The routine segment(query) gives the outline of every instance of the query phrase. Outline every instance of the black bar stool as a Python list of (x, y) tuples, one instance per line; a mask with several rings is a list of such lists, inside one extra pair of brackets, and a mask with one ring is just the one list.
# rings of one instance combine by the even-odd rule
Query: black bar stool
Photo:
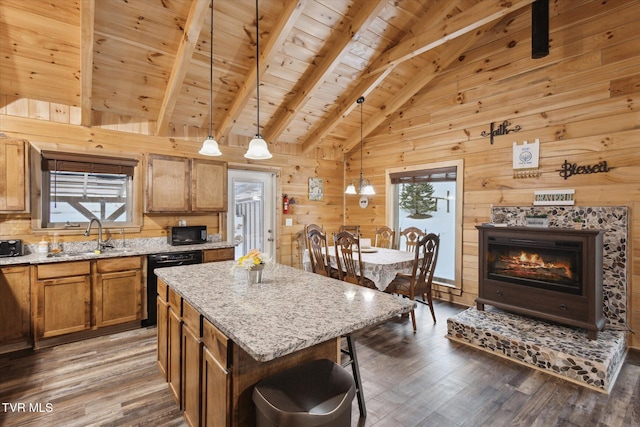
[(257, 383), (253, 392), (253, 400), (256, 406), (256, 421), (257, 427), (271, 427), (275, 426), (290, 427), (317, 427), (324, 426), (351, 427), (351, 404), (355, 394), (355, 385), (352, 376), (341, 366), (327, 359), (321, 359), (305, 363), (282, 371)]

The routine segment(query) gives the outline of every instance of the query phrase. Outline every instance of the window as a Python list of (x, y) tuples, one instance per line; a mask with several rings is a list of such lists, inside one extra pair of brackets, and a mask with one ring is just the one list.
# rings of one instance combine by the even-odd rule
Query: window
[(42, 151), (42, 228), (73, 227), (88, 223), (94, 217), (99, 219), (104, 226), (123, 227), (133, 225), (133, 185), (134, 171), (138, 161), (133, 159), (93, 156), (81, 154)]
[[(412, 168), (405, 168), (388, 170), (389, 193), (391, 198), (389, 205), (391, 222), (399, 235), (400, 231), (409, 227), (416, 227), (428, 233), (438, 234), (440, 238), (440, 248), (433, 281), (446, 287), (461, 288), (462, 226), (462, 161), (417, 166)], [(399, 249), (404, 250), (405, 242), (401, 238)]]

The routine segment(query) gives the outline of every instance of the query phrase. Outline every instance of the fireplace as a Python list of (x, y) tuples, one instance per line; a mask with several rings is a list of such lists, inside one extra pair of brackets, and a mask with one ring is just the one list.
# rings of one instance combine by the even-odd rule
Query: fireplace
[(602, 237), (604, 233), (598, 230), (579, 230), (559, 228), (507, 227), (478, 226), (479, 234), (479, 288), (477, 306), (482, 311), (486, 303), (509, 311), (588, 329), (589, 338), (596, 339), (598, 330), (604, 328), (602, 277)]

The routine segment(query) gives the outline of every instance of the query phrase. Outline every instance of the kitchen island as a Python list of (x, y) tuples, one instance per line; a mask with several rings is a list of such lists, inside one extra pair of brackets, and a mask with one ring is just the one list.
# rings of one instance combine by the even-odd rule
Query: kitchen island
[[(305, 361), (322, 358), (338, 361), (340, 337), (411, 310), (416, 304), (411, 301), (282, 265), (268, 265), (265, 269), (262, 284), (248, 284), (246, 270), (234, 268), (235, 262), (225, 262), (155, 269), (158, 279), (158, 336), (159, 366), (169, 383), (174, 396), (185, 412), (185, 419), (190, 423), (207, 423), (211, 417), (224, 415), (223, 425), (254, 425), (255, 411), (251, 398), (252, 386), (261, 379)], [(168, 314), (161, 318), (161, 311)]]

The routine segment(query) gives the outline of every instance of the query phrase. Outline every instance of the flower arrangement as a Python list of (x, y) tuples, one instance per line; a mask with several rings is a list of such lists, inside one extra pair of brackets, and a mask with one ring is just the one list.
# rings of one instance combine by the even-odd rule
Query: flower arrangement
[(237, 266), (245, 269), (249, 270), (258, 265), (264, 264), (268, 261), (265, 255), (256, 249), (252, 249), (245, 255), (239, 258), (237, 262)]

